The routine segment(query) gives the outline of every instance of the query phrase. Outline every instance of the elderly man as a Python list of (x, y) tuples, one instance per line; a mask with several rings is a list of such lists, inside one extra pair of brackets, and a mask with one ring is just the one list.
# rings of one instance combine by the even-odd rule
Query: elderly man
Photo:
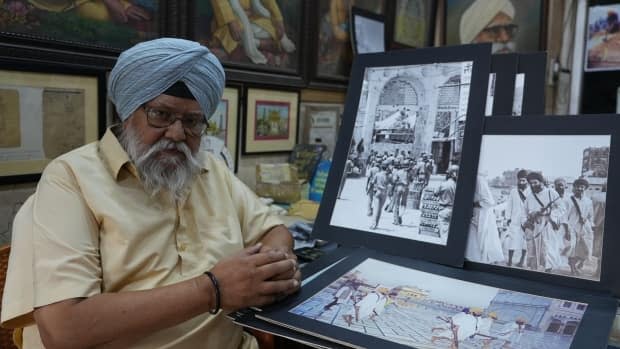
[(461, 17), (459, 29), (461, 44), (491, 42), (492, 44), (492, 53), (507, 53), (515, 51), (515, 38), (518, 31), (518, 26), (513, 21), (515, 14), (515, 8), (510, 0), (475, 0), (467, 9)]
[(513, 258), (515, 251), (521, 251), (520, 259), (516, 267), (523, 267), (526, 254), (526, 249), (525, 232), (522, 225), (522, 218), (525, 217), (525, 201), (530, 192), (527, 180), (528, 171), (524, 169), (517, 172), (517, 187), (512, 189), (506, 202), (505, 215), (507, 221), (508, 229), (504, 238), (504, 243), (508, 250), (508, 260), (507, 265), (512, 267)]
[(525, 214), (521, 220), (521, 224), (528, 230), (527, 245), (528, 265), (531, 269), (536, 270), (543, 266), (545, 272), (550, 272), (554, 269), (558, 269), (562, 264), (562, 258), (561, 256), (563, 232), (559, 229), (565, 214), (563, 207), (559, 202), (561, 198), (555, 190), (545, 187), (543, 174), (539, 172), (530, 172), (527, 176), (527, 180), (530, 186), (531, 190), (525, 201)]
[(93, 347), (170, 348), (257, 348), (256, 341), (224, 316), (227, 311), (269, 303), (298, 289), (300, 276), (291, 249), (291, 235), (246, 186), (233, 176), (223, 163), (198, 148), (208, 119), (220, 100), (225, 81), (223, 68), (206, 47), (187, 40), (164, 38), (138, 44), (121, 54), (109, 77), (108, 93), (123, 123), (108, 129), (101, 140), (72, 151), (54, 160), (46, 167), (34, 195), (25, 203), (16, 217), (13, 245), (2, 309), (3, 326), (23, 327), (24, 348), (89, 348)]

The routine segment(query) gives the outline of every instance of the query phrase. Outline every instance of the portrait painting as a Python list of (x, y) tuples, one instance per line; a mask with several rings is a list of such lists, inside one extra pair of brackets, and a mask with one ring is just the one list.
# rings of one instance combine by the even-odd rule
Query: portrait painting
[(605, 215), (611, 139), (610, 135), (483, 135), (473, 215), (465, 257), (470, 261), (595, 281), (600, 281), (605, 229)]
[(247, 88), (246, 94), (247, 102), (247, 109), (245, 113), (245, 124), (244, 153), (253, 153), (287, 151), (291, 151), (296, 143), (298, 115), (299, 92), (290, 91), (272, 90), (253, 88)]
[(542, 40), (541, 36), (543, 17), (543, 0), (446, 0), (445, 41), (447, 45), (455, 45), (473, 43), (489, 42), (493, 44), (492, 53), (501, 53), (536, 51), (541, 49)]
[(620, 69), (620, 48), (618, 44), (620, 41), (620, 22), (618, 16), (620, 12), (620, 3), (615, 4), (599, 5), (589, 7), (588, 16), (586, 47), (585, 70), (590, 71), (616, 70)]
[(82, 0), (78, 1), (66, 0), (8, 0), (0, 2), (0, 32), (19, 34), (28, 37), (58, 40), (63, 42), (114, 49), (120, 51), (140, 42), (158, 37), (162, 31), (160, 27), (161, 19), (161, 0)]
[(218, 0), (214, 1), (195, 1), (193, 39), (207, 46), (224, 64), (241, 66), (246, 68), (275, 70), (285, 72), (295, 73), (300, 69), (299, 53), (302, 43), (303, 4), (301, 0)]
[(316, 76), (320, 78), (329, 78), (344, 79), (348, 78), (353, 58), (353, 52), (351, 44), (350, 31), (350, 23), (351, 9), (353, 6), (378, 14), (384, 14), (384, 5), (383, 1), (344, 0), (319, 0), (317, 9), (318, 13), (318, 26), (317, 59)]

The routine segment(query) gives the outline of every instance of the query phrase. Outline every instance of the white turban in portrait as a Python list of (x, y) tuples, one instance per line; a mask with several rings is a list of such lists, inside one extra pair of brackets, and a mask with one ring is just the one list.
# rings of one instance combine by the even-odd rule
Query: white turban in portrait
[(121, 120), (126, 120), (137, 108), (160, 95), (178, 81), (183, 82), (200, 105), (202, 111), (208, 119), (215, 110), (221, 98), (225, 84), (225, 75), (224, 70), (218, 59), (205, 47), (196, 42), (177, 38), (162, 38), (140, 43), (121, 53), (109, 76), (108, 89), (108, 96), (115, 106)]
[(460, 40), (462, 44), (466, 44), (471, 43), (474, 39), (493, 19), (499, 12), (502, 12), (514, 19), (515, 9), (510, 0), (475, 0), (462, 15), (459, 28)]

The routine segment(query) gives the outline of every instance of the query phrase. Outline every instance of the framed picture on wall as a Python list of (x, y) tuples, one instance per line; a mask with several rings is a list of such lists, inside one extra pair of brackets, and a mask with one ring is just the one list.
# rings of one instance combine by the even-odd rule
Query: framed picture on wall
[(546, 7), (546, 0), (499, 0), (495, 1), (479, 0), (446, 0), (445, 29), (445, 44), (450, 45), (455, 45), (473, 43), (489, 42), (493, 43), (492, 53), (501, 53), (535, 51), (543, 48), (545, 40), (545, 29), (544, 22)]
[(303, 43), (304, 17), (304, 3), (300, 0), (285, 1), (281, 0), (267, 0), (265, 1), (192, 1), (194, 7), (191, 13), (190, 36), (195, 40), (206, 45), (222, 62), (226, 67), (248, 70), (255, 70), (286, 74), (300, 75)]
[(356, 54), (372, 53), (385, 51), (385, 17), (358, 7), (353, 6), (351, 11), (352, 36), (353, 47)]
[[(160, 37), (165, 31), (166, 0), (144, 0), (142, 1), (5, 1), (0, 6), (0, 37), (13, 37), (26, 40), (36, 46), (47, 41), (82, 48), (99, 48), (112, 53), (117, 53), (139, 42)], [(174, 1), (171, 6), (176, 6)]]
[(105, 123), (104, 88), (104, 72), (71, 69), (58, 66), (45, 66), (32, 64), (25, 71), (22, 64), (14, 62), (5, 64), (0, 60), (0, 97), (0, 162), (0, 183), (6, 183), (36, 180), (46, 165), (53, 159), (71, 150), (98, 139)]
[(204, 149), (213, 153), (219, 158), (224, 161), (231, 170), (236, 172), (237, 168), (238, 152), (237, 144), (238, 132), (239, 98), (240, 89), (237, 87), (227, 86), (224, 90), (222, 98), (215, 111), (208, 120), (208, 126), (202, 139), (201, 146)]
[(298, 116), (299, 93), (295, 91), (272, 90), (255, 88), (247, 88), (246, 93), (245, 133), (243, 145), (243, 150), (244, 154), (276, 152), (288, 152), (292, 150), (296, 143)]
[(427, 47), (432, 45), (434, 35), (435, 19), (435, 15), (437, 4), (437, 0), (397, 0), (390, 2), (391, 8), (387, 10), (391, 19), (392, 26), (387, 28), (388, 41), (391, 48), (423, 47)]
[(300, 106), (299, 131), (299, 139), (301, 143), (312, 144), (323, 144), (327, 146), (325, 158), (331, 158), (335, 149), (340, 122), (342, 113), (344, 108), (344, 104), (334, 103), (301, 102)]
[(585, 60), (585, 71), (620, 70), (620, 49), (617, 44), (620, 39), (620, 25), (618, 15), (620, 12), (620, 3), (613, 4), (590, 6), (588, 10), (588, 19)]
[(315, 67), (311, 73), (312, 80), (317, 81), (330, 82), (345, 85), (349, 77), (351, 65), (353, 58), (353, 50), (351, 44), (350, 31), (351, 21), (351, 7), (354, 6), (382, 16), (385, 12), (384, 1), (367, 0), (363, 1), (343, 0), (318, 0), (317, 6), (313, 8), (312, 25), (316, 30), (311, 33), (311, 38), (313, 50)]

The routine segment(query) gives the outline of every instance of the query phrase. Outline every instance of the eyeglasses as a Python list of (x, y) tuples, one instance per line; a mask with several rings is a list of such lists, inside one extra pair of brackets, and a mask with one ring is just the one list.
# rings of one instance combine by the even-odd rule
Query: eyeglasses
[(508, 24), (504, 25), (496, 25), (484, 28), (483, 31), (484, 32), (494, 37), (494, 38), (498, 38), (504, 31), (510, 38), (514, 38), (518, 33), (518, 29), (519, 29), (518, 25), (514, 24)]
[(169, 111), (164, 109), (143, 105), (142, 107), (146, 114), (148, 123), (151, 127), (158, 128), (165, 128), (175, 123), (177, 119), (181, 121), (183, 127), (186, 132), (193, 136), (199, 136), (205, 131), (207, 124), (203, 113), (187, 113), (183, 114)]

